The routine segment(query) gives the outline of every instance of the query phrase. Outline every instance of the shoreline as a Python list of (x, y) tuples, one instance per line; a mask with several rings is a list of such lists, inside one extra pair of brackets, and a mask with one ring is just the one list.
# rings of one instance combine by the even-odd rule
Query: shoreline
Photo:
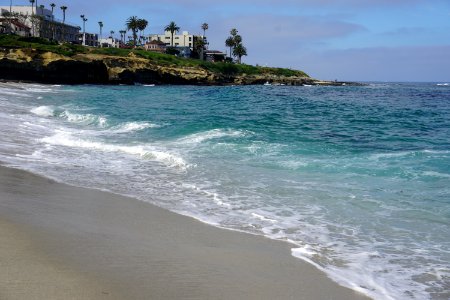
[(282, 241), (271, 240), (264, 237), (218, 228), (135, 199), (100, 191), (70, 186), (24, 171), (0, 165), (0, 217), (2, 245), (0, 252), (4, 258), (0, 274), (0, 297), (7, 299), (23, 299), (25, 295), (33, 295), (40, 299), (125, 299), (313, 299), (370, 299), (356, 291), (340, 286), (315, 267), (291, 255), (291, 245)]

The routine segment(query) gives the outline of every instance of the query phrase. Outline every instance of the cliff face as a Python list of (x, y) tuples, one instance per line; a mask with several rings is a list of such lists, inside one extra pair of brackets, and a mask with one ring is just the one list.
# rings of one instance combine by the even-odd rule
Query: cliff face
[(268, 74), (262, 75), (228, 75), (215, 73), (196, 67), (163, 66), (154, 63), (150, 60), (134, 56), (122, 57), (93, 54), (78, 54), (70, 58), (49, 52), (41, 53), (31, 49), (16, 49), (12, 50), (0, 50), (0, 79), (9, 80), (21, 80), (48, 83), (79, 84), (85, 83), (94, 84), (132, 84), (136, 83), (151, 84), (183, 84), (206, 85), (225, 85), (234, 84), (238, 85), (261, 84), (266, 82), (289, 85), (319, 84), (321, 83), (308, 77), (298, 77), (294, 76), (288, 77)]

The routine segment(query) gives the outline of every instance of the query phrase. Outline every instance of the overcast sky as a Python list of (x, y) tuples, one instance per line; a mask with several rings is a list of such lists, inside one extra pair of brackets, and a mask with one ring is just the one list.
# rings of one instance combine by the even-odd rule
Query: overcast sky
[[(85, 14), (88, 19), (87, 31), (98, 32), (98, 21), (103, 21), (104, 25), (103, 32), (124, 30), (126, 18), (134, 15), (150, 21), (145, 33), (159, 33), (171, 21), (175, 21), (182, 29), (197, 34), (201, 33), (200, 25), (205, 22), (209, 24), (207, 35), (211, 49), (226, 51), (224, 42), (231, 28), (237, 28), (242, 37), (249, 55), (243, 59), (244, 63), (293, 68), (303, 70), (315, 78), (326, 79), (369, 81), (429, 81), (450, 82), (450, 0), (229, 0), (222, 1), (190, 0), (165, 0), (161, 1), (141, 0), (37, 0), (39, 4), (44, 4), (47, 8), (52, 1), (58, 6), (67, 5), (67, 20), (77, 24), (81, 24), (80, 14)], [(30, 4), (28, 0), (13, 0), (13, 4), (22, 5)], [(1, 5), (9, 5), (9, 0), (0, 0)], [(55, 14), (58, 18), (63, 16), (59, 8)]]

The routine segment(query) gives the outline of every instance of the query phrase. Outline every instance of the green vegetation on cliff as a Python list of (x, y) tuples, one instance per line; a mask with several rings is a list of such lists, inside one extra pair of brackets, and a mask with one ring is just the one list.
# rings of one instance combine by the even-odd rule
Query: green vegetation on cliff
[(310, 77), (302, 71), (281, 68), (275, 68), (255, 66), (243, 64), (237, 64), (221, 62), (216, 63), (203, 61), (196, 59), (189, 59), (181, 58), (171, 55), (152, 52), (139, 49), (100, 48), (90, 48), (79, 45), (64, 44), (62, 45), (40, 38), (27, 38), (10, 35), (0, 35), (0, 48), (14, 49), (31, 48), (41, 52), (50, 52), (70, 57), (79, 54), (88, 54), (86, 53), (105, 55), (116, 57), (126, 57), (133, 56), (144, 58), (155, 64), (163, 66), (171, 66), (183, 68), (199, 68), (210, 72), (227, 76), (246, 75), (269, 75), (289, 77)]

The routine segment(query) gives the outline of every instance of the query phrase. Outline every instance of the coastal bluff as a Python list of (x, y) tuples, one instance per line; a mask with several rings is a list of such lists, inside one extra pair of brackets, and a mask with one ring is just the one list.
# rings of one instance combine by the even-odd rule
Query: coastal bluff
[(252, 74), (215, 71), (209, 70), (200, 66), (185, 66), (167, 63), (163, 64), (148, 58), (138, 56), (132, 51), (126, 56), (119, 56), (90, 53), (81, 53), (71, 56), (67, 56), (52, 52), (47, 52), (30, 48), (9, 49), (0, 47), (0, 80), (8, 80), (60, 84), (153, 84), (192, 85), (252, 85), (268, 83), (279, 85), (344, 85), (349, 83), (316, 80), (303, 73), (303, 76), (289, 74), (289, 76), (268, 72), (261, 74)]

